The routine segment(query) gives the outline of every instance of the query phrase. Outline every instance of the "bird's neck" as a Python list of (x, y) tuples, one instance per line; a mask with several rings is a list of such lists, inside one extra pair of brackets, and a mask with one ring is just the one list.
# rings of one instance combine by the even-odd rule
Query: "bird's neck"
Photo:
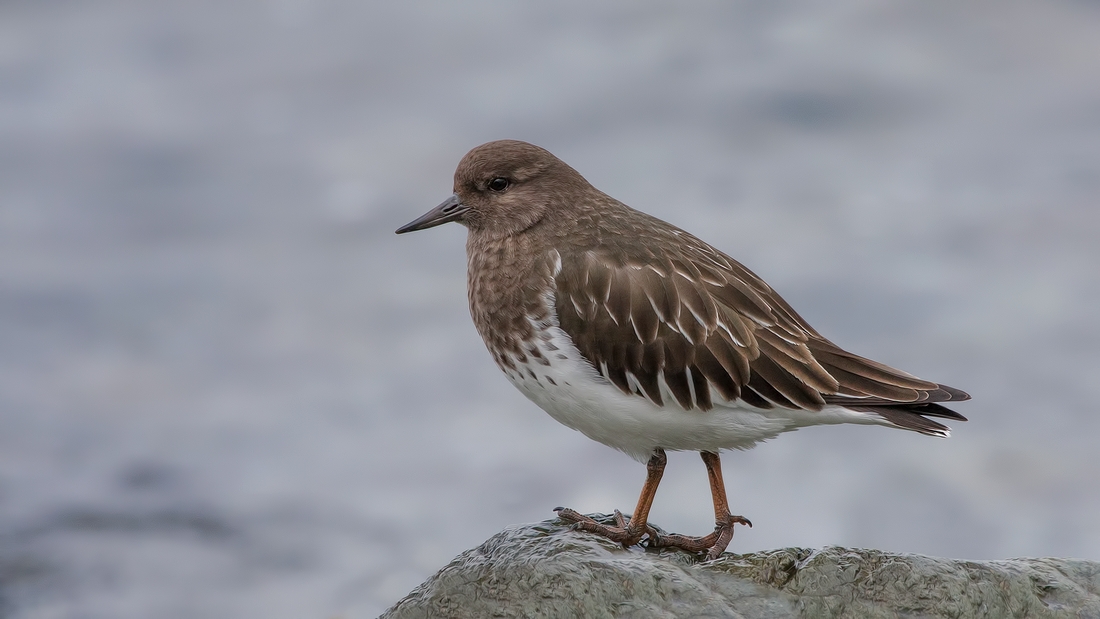
[(537, 325), (549, 324), (551, 318), (545, 295), (552, 284), (554, 264), (552, 244), (540, 236), (526, 232), (505, 237), (488, 237), (471, 232), (467, 240), (468, 276), (468, 296), (471, 315), (477, 329), (499, 365), (507, 365), (506, 357), (516, 358), (524, 356), (524, 344), (535, 338)]

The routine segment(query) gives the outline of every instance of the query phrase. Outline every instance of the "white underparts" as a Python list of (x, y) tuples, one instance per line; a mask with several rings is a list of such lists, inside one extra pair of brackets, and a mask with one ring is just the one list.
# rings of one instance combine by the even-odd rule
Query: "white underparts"
[[(601, 376), (581, 354), (567, 334), (555, 324), (535, 323), (536, 339), (528, 344), (539, 349), (543, 359), (527, 357), (523, 363), (513, 358), (515, 369), (503, 368), (513, 384), (530, 399), (561, 423), (597, 441), (621, 451), (642, 462), (647, 461), (655, 449), (717, 452), (728, 449), (748, 449), (781, 433), (813, 425), (849, 423), (890, 425), (877, 415), (832, 406), (816, 412), (783, 408), (759, 409), (739, 401), (727, 402), (713, 388), (710, 395), (715, 406), (710, 410), (683, 410), (675, 401), (663, 380), (659, 380), (665, 405), (659, 406), (639, 395), (625, 393)], [(632, 387), (638, 382), (628, 375)]]

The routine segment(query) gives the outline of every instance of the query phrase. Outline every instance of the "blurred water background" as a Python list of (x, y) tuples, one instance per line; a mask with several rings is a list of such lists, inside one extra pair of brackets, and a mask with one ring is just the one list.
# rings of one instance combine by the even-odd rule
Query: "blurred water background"
[[(465, 309), (464, 230), (455, 225), (397, 238), (392, 231), (449, 196), (454, 165), (469, 148), (493, 138), (519, 138), (545, 146), (611, 195), (696, 233), (763, 275), (824, 334), (849, 349), (973, 394), (950, 441), (868, 427), (814, 428), (723, 458), (733, 506), (757, 525), (737, 532), (731, 551), (838, 544), (977, 559), (1049, 555), (1100, 558), (1100, 3), (1083, 1), (934, 3), (838, 2), (465, 2), (13, 0), (0, 4), (0, 617), (372, 617), (458, 554), (509, 524), (548, 519), (557, 505), (604, 512), (632, 507), (645, 472), (641, 465), (554, 422), (509, 385), (486, 354)], [(651, 518), (668, 529), (700, 534), (712, 527), (705, 473), (695, 454), (673, 454)]]

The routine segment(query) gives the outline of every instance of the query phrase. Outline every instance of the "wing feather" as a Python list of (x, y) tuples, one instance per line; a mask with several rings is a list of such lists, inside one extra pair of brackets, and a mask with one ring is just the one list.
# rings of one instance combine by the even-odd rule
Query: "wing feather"
[[(709, 385), (725, 400), (731, 402), (736, 401), (740, 396), (740, 381), (733, 378), (738, 375), (739, 370), (735, 368), (732, 371), (716, 357), (711, 348), (712, 337), (708, 341), (706, 346), (696, 347), (695, 367), (699, 369), (699, 374), (709, 381)], [(749, 374), (746, 367), (745, 375)]]
[(845, 351), (821, 336), (761, 279), (727, 256), (683, 232), (675, 236), (677, 251), (660, 252), (660, 243), (626, 256), (601, 248), (580, 252), (562, 252), (561, 267), (554, 279), (555, 305), (559, 324), (594, 368), (623, 392), (640, 396), (662, 407), (673, 401), (683, 410), (708, 410), (717, 405), (741, 402), (764, 410), (778, 406), (815, 412), (830, 404), (875, 414), (895, 425), (927, 434), (945, 435), (946, 428), (924, 416), (963, 420), (962, 416), (936, 403), (969, 399), (964, 392), (916, 377)]
[(635, 335), (642, 344), (650, 344), (656, 340), (661, 322), (661, 318), (651, 300), (651, 294), (647, 291), (639, 273), (637, 285), (629, 286), (628, 298), (630, 303), (629, 310), (629, 319), (634, 328)]

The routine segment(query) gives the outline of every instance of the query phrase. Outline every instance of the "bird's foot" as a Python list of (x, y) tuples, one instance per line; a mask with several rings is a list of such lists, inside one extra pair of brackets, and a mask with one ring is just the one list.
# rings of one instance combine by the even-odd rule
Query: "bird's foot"
[(602, 524), (591, 518), (568, 508), (559, 507), (554, 510), (561, 519), (572, 524), (575, 529), (594, 533), (619, 543), (626, 547), (639, 543), (648, 534), (651, 540), (657, 536), (656, 530), (647, 524), (642, 527), (635, 527), (633, 521), (628, 522), (619, 510), (615, 510), (614, 515), (616, 526)]
[(728, 514), (716, 523), (715, 531), (710, 534), (702, 537), (694, 537), (675, 534), (657, 535), (654, 530), (649, 533), (648, 546), (656, 548), (675, 548), (692, 553), (699, 553), (706, 552), (706, 561), (717, 559), (724, 551), (734, 536), (734, 525), (741, 524), (752, 527), (751, 521), (741, 516)]

